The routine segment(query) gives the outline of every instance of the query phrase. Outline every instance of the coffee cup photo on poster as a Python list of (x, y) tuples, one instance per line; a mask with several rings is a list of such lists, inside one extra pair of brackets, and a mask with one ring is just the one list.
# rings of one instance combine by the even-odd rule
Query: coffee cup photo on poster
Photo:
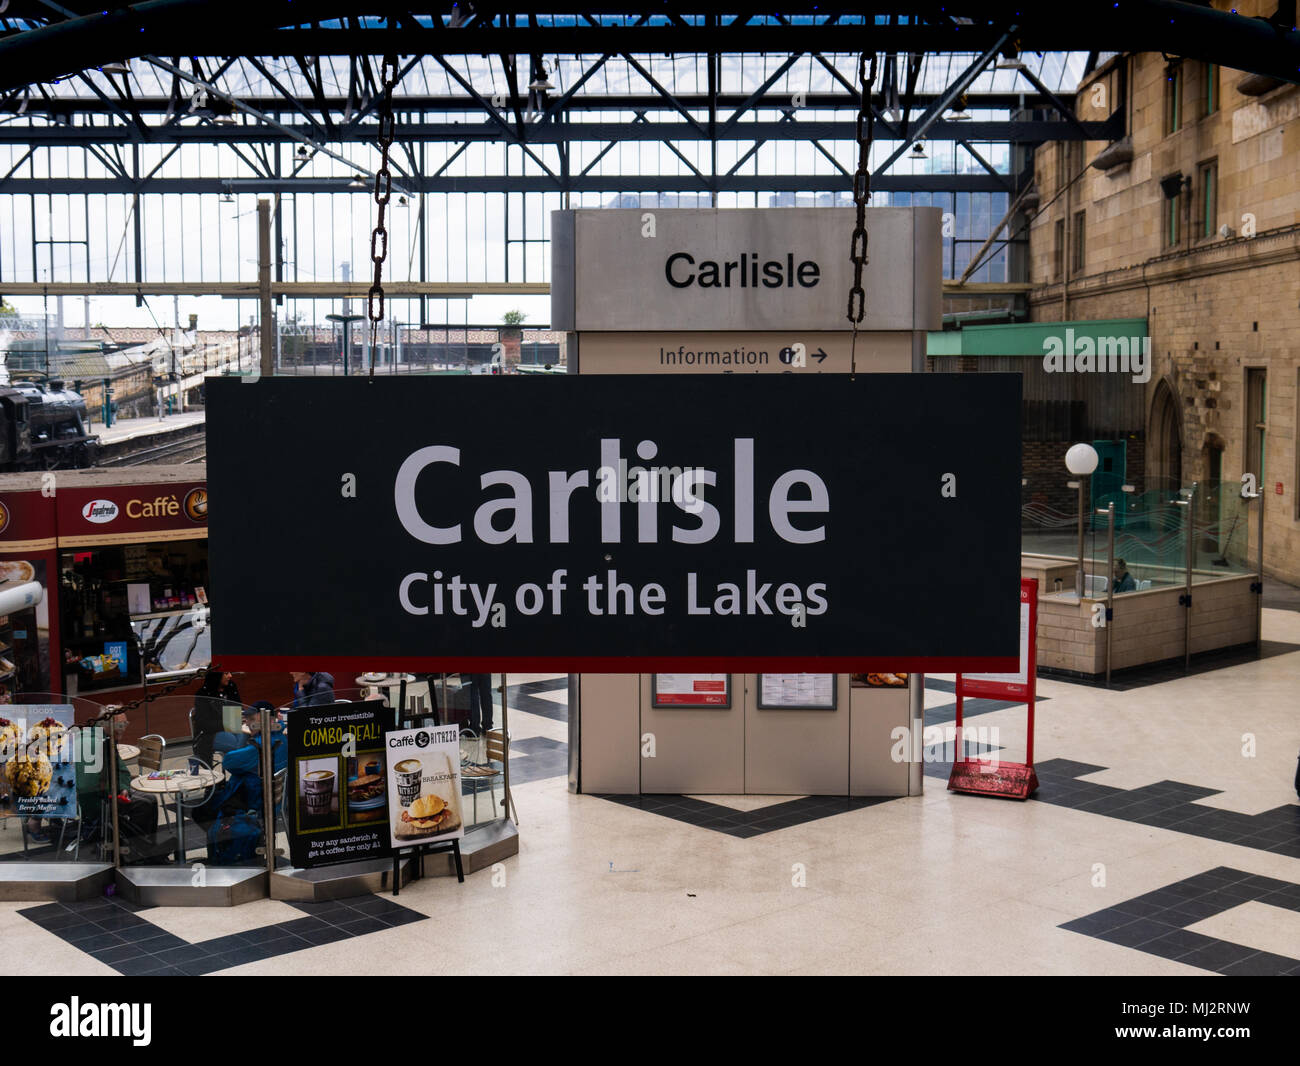
[(342, 827), (342, 819), (338, 791), (340, 772), (340, 760), (335, 756), (314, 758), (298, 758), (295, 765), (295, 824), (298, 831), (312, 831)]
[(390, 834), (393, 846), (399, 848), (464, 836), (460, 772), (459, 736), (456, 726), (393, 731), (386, 734), (389, 791), (388, 800)]

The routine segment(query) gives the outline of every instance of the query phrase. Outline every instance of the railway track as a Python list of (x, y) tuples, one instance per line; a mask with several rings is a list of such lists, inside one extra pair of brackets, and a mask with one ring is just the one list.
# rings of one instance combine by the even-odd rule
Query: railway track
[(149, 464), (166, 463), (178, 465), (203, 461), (206, 456), (206, 438), (201, 432), (195, 437), (169, 442), (150, 448), (143, 449), (103, 461), (98, 465), (102, 467), (131, 467)]

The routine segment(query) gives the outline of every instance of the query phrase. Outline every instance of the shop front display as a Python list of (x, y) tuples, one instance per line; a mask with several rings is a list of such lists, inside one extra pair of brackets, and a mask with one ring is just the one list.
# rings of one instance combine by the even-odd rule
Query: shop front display
[(57, 484), (42, 474), (0, 474), (0, 703), (12, 701), (16, 693), (45, 692), (90, 695), (98, 701), (120, 690), (195, 674), (212, 662), (205, 608), (198, 612), (207, 584), (207, 485), (189, 468), (154, 468), (146, 481), (129, 471), (101, 470), (59, 472)]
[[(55, 530), (53, 509), (38, 491), (12, 491), (0, 486), (0, 704), (13, 703), (16, 693), (50, 690), (52, 624), (57, 628), (57, 617), (52, 620), (50, 589), (55, 570)], [(2, 480), (14, 480), (15, 475), (6, 475)]]
[(207, 585), (206, 487), (202, 482), (73, 487), (59, 493), (57, 505), (62, 643), (62, 673), (65, 692), (94, 693), (197, 672), (211, 663), (206, 624), (195, 626), (187, 616), (199, 601), (199, 591)]

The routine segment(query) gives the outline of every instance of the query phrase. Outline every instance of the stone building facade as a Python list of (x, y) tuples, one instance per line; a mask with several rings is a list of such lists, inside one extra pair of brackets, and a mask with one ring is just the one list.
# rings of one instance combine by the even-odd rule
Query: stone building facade
[[(1297, 452), (1297, 425), (1300, 420), (1300, 87), (1202, 63), (1145, 53), (1116, 56), (1086, 77), (1077, 93), (1078, 118), (1100, 120), (1119, 107), (1125, 111), (1127, 136), (1114, 144), (1058, 142), (1045, 145), (1034, 156), (1040, 205), (1030, 227), (1030, 316), (1037, 322), (1146, 317), (1153, 363), (1150, 380), (1130, 387), (1145, 390), (1146, 434), (1142, 458), (1147, 487), (1222, 481), (1227, 495), (1247, 472), (1255, 474), (1264, 504), (1266, 573), (1300, 585), (1300, 457)], [(1252, 505), (1249, 535), (1253, 560), (1257, 505)]]

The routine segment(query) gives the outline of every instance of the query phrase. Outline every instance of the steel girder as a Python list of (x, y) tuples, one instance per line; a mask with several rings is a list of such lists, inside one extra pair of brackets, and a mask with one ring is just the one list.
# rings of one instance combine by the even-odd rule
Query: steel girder
[[(618, 141), (678, 143), (688, 141), (854, 141), (856, 128), (852, 121), (753, 121), (718, 130), (715, 139), (694, 123), (661, 121), (633, 123), (572, 123), (529, 128), (523, 143), (509, 136), (495, 123), (410, 123), (397, 120), (397, 140), (447, 143), (502, 142), (541, 145)], [(59, 126), (0, 125), (0, 144), (83, 147), (90, 145), (145, 143), (170, 144), (262, 144), (299, 142), (319, 136), (314, 127), (280, 116), (284, 129), (253, 122), (227, 126), (201, 125), (160, 127), (145, 138), (134, 124)], [(1107, 141), (1123, 135), (1122, 115), (1102, 122), (1085, 122), (1074, 126), (1057, 120), (937, 122), (925, 129), (925, 141), (956, 141), (1036, 143), (1067, 140)], [(375, 123), (340, 128), (331, 143), (373, 143)]]
[[(802, 52), (861, 50), (921, 53), (983, 51), (1010, 29), (1024, 51), (1163, 51), (1289, 81), (1300, 81), (1300, 33), (1295, 29), (1294, 0), (1281, 4), (1272, 19), (1251, 18), (1179, 0), (1076, 0), (1064, 14), (1054, 5), (993, 2), (881, 4), (868, 3), (837, 9), (820, 4), (787, 4), (784, 17), (744, 5), (725, 15), (690, 5), (663, 3), (647, 9), (630, 8), (623, 19), (499, 4), (491, 14), (471, 14), (454, 28), (439, 15), (380, 0), (365, 3), (318, 0), (152, 0), (106, 10), (81, 0), (53, 6), (46, 0), (9, 0), (0, 29), (0, 91), (46, 82), (114, 60), (145, 55), (284, 55), (288, 56), (414, 54), (439, 55)], [(890, 25), (865, 25), (863, 18), (894, 16)], [(58, 9), (78, 17), (59, 17)]]
[[(629, 193), (792, 192), (813, 194), (847, 192), (852, 188), (852, 176), (792, 174), (573, 175), (545, 174), (450, 176), (446, 175), (402, 176), (401, 186), (410, 193), (575, 192)], [(349, 186), (350, 178), (261, 177), (219, 178), (108, 177), (102, 178), (0, 178), (0, 194), (60, 195), (198, 193), (368, 193), (368, 189)], [(1011, 176), (979, 173), (898, 175), (872, 177), (873, 192), (1008, 192), (1015, 182)]]

